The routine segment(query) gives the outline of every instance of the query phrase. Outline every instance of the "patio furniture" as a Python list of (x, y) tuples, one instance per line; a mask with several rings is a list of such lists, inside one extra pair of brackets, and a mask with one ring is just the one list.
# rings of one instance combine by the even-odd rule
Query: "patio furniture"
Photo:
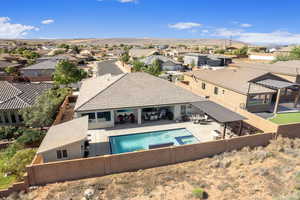
[(217, 130), (214, 130), (210, 133), (212, 133), (213, 139), (214, 139), (216, 140), (221, 139), (221, 132)]

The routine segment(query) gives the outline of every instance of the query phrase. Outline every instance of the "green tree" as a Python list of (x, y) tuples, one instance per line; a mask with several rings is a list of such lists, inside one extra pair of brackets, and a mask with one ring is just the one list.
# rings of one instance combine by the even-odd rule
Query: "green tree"
[(246, 56), (248, 53), (248, 48), (249, 47), (245, 46), (241, 48), (233, 51), (233, 54), (237, 56)]
[(35, 59), (41, 56), (37, 53), (33, 51), (28, 50), (24, 50), (22, 53), (22, 56), (28, 59)]
[(56, 84), (61, 85), (67, 85), (69, 84), (78, 82), (87, 77), (87, 73), (83, 70), (78, 68), (71, 62), (67, 60), (61, 60), (56, 66), (56, 68), (54, 74), (54, 80)]
[(23, 177), (26, 171), (26, 165), (30, 164), (34, 157), (36, 153), (36, 150), (34, 149), (25, 149), (17, 151), (9, 161), (10, 162), (6, 162), (3, 170), (5, 173), (15, 175), (17, 179), (18, 180), (22, 180)]
[(225, 52), (225, 50), (223, 49), (216, 49), (214, 53), (219, 54), (224, 54)]
[(151, 65), (146, 68), (145, 69), (144, 71), (150, 74), (155, 76), (159, 76), (160, 75), (162, 70), (161, 67), (161, 61), (158, 59), (156, 59)]
[(4, 70), (7, 74), (12, 75), (13, 75), (17, 72), (16, 68), (12, 67), (7, 67), (5, 68), (4, 69)]
[(40, 130), (30, 129), (26, 129), (22, 128), (24, 129), (19, 131), (22, 131), (22, 135), (21, 136), (17, 138), (17, 142), (25, 146), (26, 145), (39, 145), (42, 141), (46, 133)]
[(69, 49), (71, 47), (67, 44), (61, 43), (63, 44), (58, 45), (58, 48), (62, 48)]
[(130, 58), (129, 54), (127, 51), (121, 55), (120, 60), (123, 64), (126, 63), (127, 64), (129, 62)]
[(290, 58), (290, 60), (299, 60), (300, 58), (300, 46), (296, 46), (298, 47), (294, 47), (291, 51), (289, 56)]
[(133, 72), (140, 72), (144, 70), (146, 66), (145, 65), (145, 64), (137, 60), (133, 61), (133, 65), (132, 63), (133, 68)]
[(24, 108), (20, 112), (24, 120), (25, 125), (29, 126), (30, 127), (39, 128), (49, 126), (53, 123), (54, 118), (59, 107), (65, 98), (69, 93), (69, 89), (67, 88), (61, 88), (59, 89), (51, 89), (42, 94), (32, 106)]
[(78, 54), (79, 52), (80, 54), (80, 48), (76, 45), (72, 45), (71, 47), (72, 51), (73, 51)]

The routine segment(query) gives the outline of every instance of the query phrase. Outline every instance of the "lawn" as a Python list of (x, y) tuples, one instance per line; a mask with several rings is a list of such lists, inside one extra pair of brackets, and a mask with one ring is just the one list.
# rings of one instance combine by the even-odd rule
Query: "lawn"
[(275, 117), (268, 119), (271, 121), (277, 124), (283, 124), (296, 123), (300, 123), (300, 112), (296, 112), (294, 113), (280, 113), (275, 115)]
[(16, 180), (17, 179), (13, 176), (10, 176), (4, 177), (4, 174), (1, 169), (2, 169), (3, 166), (5, 161), (5, 157), (3, 152), (0, 152), (0, 190), (8, 188), (9, 186), (13, 184)]

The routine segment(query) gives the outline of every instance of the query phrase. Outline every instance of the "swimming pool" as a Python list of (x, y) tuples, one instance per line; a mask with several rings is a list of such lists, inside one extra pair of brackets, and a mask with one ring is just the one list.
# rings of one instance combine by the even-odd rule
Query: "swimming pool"
[(148, 147), (159, 145), (169, 144), (177, 146), (186, 144), (190, 144), (199, 143), (198, 139), (191, 134), (188, 130), (184, 128), (179, 128), (181, 129), (176, 129), (157, 131), (141, 133), (124, 135), (114, 136), (110, 136), (109, 138), (111, 149), (111, 154), (116, 154), (141, 150), (146, 150), (150, 148)]

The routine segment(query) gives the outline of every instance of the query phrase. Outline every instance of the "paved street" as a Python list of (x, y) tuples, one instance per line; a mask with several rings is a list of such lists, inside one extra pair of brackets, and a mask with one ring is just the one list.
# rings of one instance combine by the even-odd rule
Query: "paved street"
[(116, 60), (107, 60), (109, 61), (104, 61), (98, 64), (98, 68), (97, 75), (100, 76), (101, 76), (105, 74), (109, 73), (113, 75), (118, 75), (123, 73), (119, 68), (117, 65), (115, 65)]

